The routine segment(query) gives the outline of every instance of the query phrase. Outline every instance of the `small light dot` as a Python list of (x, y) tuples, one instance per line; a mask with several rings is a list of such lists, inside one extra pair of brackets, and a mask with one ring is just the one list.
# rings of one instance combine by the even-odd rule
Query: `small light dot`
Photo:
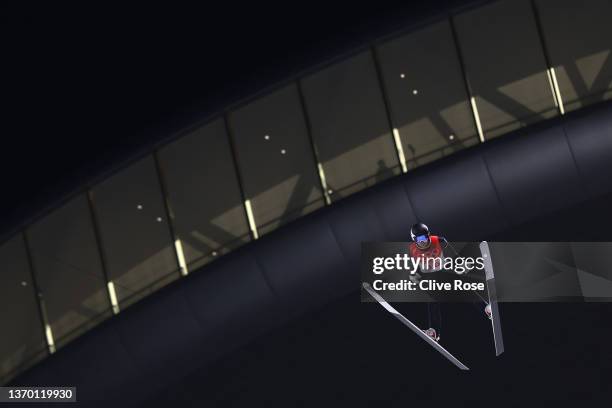
[(142, 210), (143, 208), (144, 207), (140, 204), (138, 204), (137, 207), (138, 210)]
[(215, 251), (213, 251), (212, 254), (213, 257), (216, 257), (217, 256), (217, 252)]
[(26, 285), (27, 287), (27, 282), (26, 281), (22, 281), (21, 284), (21, 285), (25, 287)]
[(285, 149), (281, 149), (281, 154), (284, 154), (282, 155), (286, 154), (286, 150)]
[(417, 95), (418, 94), (418, 90), (417, 89), (413, 89), (412, 91), (413, 95)]
[(401, 73), (400, 76), (400, 78), (404, 79), (405, 78), (405, 74), (403, 73)]
[(162, 218), (161, 217), (157, 217), (156, 221), (157, 219), (157, 222), (162, 222)]
[(264, 137), (265, 140), (270, 140), (270, 136), (266, 134)]
[(454, 140), (455, 137), (454, 134), (450, 134), (449, 137), (450, 140)]
[(328, 192), (328, 194), (333, 194), (333, 190), (329, 189)]

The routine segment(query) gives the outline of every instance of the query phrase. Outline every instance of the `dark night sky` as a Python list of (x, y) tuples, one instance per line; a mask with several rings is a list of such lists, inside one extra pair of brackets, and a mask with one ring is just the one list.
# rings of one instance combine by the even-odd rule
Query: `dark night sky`
[(168, 134), (170, 129), (180, 128), (204, 115), (347, 50), (353, 49), (367, 40), (395, 30), (410, 21), (464, 4), (465, 0), (447, 0), (435, 3), (414, 4), (356, 3), (343, 7), (310, 3), (284, 3), (279, 6), (233, 4), (211, 5), (199, 9), (133, 8), (66, 8), (25, 6), (5, 9), (0, 18), (3, 61), (2, 90), (3, 108), (0, 170), (3, 198), (0, 202), (0, 233), (75, 187)]

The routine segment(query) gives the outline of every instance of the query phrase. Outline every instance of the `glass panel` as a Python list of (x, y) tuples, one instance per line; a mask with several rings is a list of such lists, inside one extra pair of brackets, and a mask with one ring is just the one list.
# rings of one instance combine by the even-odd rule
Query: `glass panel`
[(592, 103), (612, 99), (612, 25), (609, 20), (612, 15), (612, 3), (608, 0), (591, 0), (582, 2), (571, 0), (538, 0), (537, 4), (545, 40), (552, 65), (555, 69), (556, 76), (566, 111), (570, 111)]
[(159, 183), (153, 158), (149, 156), (108, 179), (93, 189), (92, 194), (100, 229), (109, 278), (115, 285), (119, 306), (124, 307), (145, 296), (179, 277), (177, 261), (169, 231)]
[(551, 85), (547, 75), (547, 68), (531, 5), (528, 0), (512, 1), (505, 0), (497, 2), (457, 16), (455, 20), (457, 29), (459, 43), (463, 53), (467, 74), (476, 102), (485, 137), (489, 139), (519, 128), (556, 115), (558, 111), (555, 103)]
[(86, 196), (80, 196), (36, 223), (27, 230), (28, 241), (30, 246), (34, 269), (39, 289), (43, 295), (48, 320), (56, 347), (60, 347), (68, 341), (82, 333), (112, 314), (107, 288), (92, 222), (90, 211)]
[(475, 126), (449, 22), (444, 21), (386, 43), (377, 48), (377, 52), (394, 125), (398, 130), (401, 139), (408, 168), (418, 166), (480, 142)]
[(217, 255), (225, 253), (250, 240), (249, 228), (234, 166), (227, 134), (223, 119), (218, 119), (185, 136), (161, 149), (158, 154), (172, 215), (175, 233), (180, 242), (189, 271), (209, 262)]
[(23, 238), (19, 235), (0, 246), (0, 321), (3, 325), (0, 337), (0, 384), (4, 384), (12, 377), (16, 370), (21, 370), (46, 356), (46, 345), (39, 310), (28, 264)]
[(251, 200), (258, 231), (261, 235), (283, 224), (319, 208), (324, 204), (318, 172), (305, 124), (297, 87), (293, 84), (237, 110), (230, 115), (231, 131), (235, 141), (239, 165), (242, 176), (246, 197)]
[(338, 199), (372, 185), (400, 172), (399, 162), (384, 107), (384, 103), (371, 52), (365, 52), (350, 59), (334, 65), (310, 76), (303, 80), (303, 90), (307, 109), (317, 150), (324, 169), (328, 188), (332, 190), (332, 199)]

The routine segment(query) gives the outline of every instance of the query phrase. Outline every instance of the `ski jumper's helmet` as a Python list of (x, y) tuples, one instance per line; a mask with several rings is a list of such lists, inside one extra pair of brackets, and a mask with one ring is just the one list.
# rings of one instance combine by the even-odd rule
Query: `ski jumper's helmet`
[(411, 235), (411, 239), (415, 242), (421, 241), (425, 241), (429, 239), (430, 233), (428, 228), (425, 224), (421, 223), (417, 223), (412, 226), (410, 231)]

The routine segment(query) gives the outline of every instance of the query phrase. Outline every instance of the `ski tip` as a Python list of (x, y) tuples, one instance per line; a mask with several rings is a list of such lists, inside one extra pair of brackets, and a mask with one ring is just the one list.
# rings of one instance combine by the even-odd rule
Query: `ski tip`
[(489, 248), (488, 243), (487, 241), (481, 241), (479, 245), (481, 252), (489, 252)]
[(369, 289), (371, 287), (369, 283), (368, 282), (364, 282), (363, 281), (362, 286), (365, 289)]

